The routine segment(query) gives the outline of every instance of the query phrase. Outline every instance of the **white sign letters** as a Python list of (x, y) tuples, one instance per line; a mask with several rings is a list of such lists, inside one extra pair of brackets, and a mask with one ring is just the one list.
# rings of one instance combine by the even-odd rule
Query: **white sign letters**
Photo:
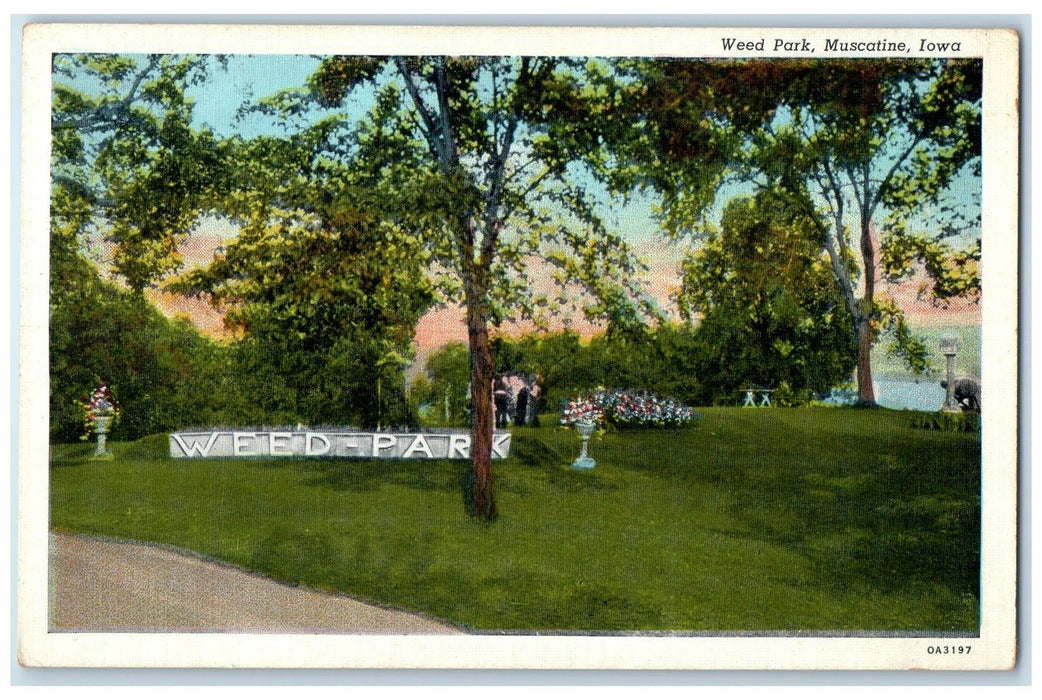
[[(228, 429), (230, 430), (184, 431), (170, 434), (170, 455), (175, 458), (262, 457), (290, 457), (294, 456), (315, 457), (416, 459), (470, 459), (471, 438), (469, 433), (451, 431), (411, 433), (362, 432), (347, 430), (297, 431)], [(491, 458), (502, 459), (509, 455), (511, 434), (506, 432), (494, 432)]]

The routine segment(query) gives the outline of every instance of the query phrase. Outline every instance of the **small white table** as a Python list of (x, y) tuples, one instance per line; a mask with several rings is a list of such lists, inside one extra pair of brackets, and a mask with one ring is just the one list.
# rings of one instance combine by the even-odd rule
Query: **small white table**
[[(745, 395), (742, 404), (743, 407), (771, 407), (772, 405), (770, 398), (771, 390), (745, 389)], [(758, 404), (755, 395), (758, 391), (761, 396)]]

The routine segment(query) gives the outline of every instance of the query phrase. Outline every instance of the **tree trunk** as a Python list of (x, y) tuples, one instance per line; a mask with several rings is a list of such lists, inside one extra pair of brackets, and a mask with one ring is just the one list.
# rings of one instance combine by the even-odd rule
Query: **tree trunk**
[(858, 390), (858, 405), (871, 407), (877, 405), (873, 386), (871, 364), (871, 351), (873, 343), (871, 323), (870, 317), (866, 314), (859, 314), (855, 318), (857, 342), (857, 360), (856, 371)]
[(472, 404), (471, 453), (473, 471), (465, 483), (465, 499), (470, 515), (491, 523), (498, 518), (498, 513), (494, 497), (491, 466), (491, 458), (493, 434), (492, 387), (494, 372), (487, 317), (480, 311), (480, 302), (473, 303), (468, 299), (467, 317), (468, 335), (471, 362)]
[[(877, 270), (876, 248), (868, 206), (863, 204), (860, 224), (861, 230), (860, 242), (864, 275), (864, 291), (859, 312), (854, 315), (857, 337), (857, 375), (859, 398), (858, 405), (873, 407), (877, 405), (872, 381), (871, 358), (871, 350), (874, 342), (872, 320), (875, 313), (874, 294)], [(869, 180), (867, 171), (864, 176), (866, 187)], [(869, 195), (866, 191), (865, 198), (866, 203)]]

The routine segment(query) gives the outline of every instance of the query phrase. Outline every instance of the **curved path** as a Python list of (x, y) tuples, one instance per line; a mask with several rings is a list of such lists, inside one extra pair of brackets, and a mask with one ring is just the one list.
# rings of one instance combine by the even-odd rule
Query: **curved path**
[(50, 628), (56, 631), (334, 633), (440, 634), (462, 632), (457, 628), (411, 613), (383, 608), (342, 596), (288, 585), (228, 565), (160, 547), (59, 533), (50, 533)]

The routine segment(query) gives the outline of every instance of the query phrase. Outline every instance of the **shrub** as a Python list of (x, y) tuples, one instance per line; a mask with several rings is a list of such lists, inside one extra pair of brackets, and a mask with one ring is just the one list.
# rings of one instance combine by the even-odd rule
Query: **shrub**
[(945, 432), (964, 432), (971, 433), (980, 431), (980, 415), (975, 413), (958, 413), (936, 412), (934, 413), (920, 413), (912, 417), (910, 427), (914, 429), (933, 430)]

